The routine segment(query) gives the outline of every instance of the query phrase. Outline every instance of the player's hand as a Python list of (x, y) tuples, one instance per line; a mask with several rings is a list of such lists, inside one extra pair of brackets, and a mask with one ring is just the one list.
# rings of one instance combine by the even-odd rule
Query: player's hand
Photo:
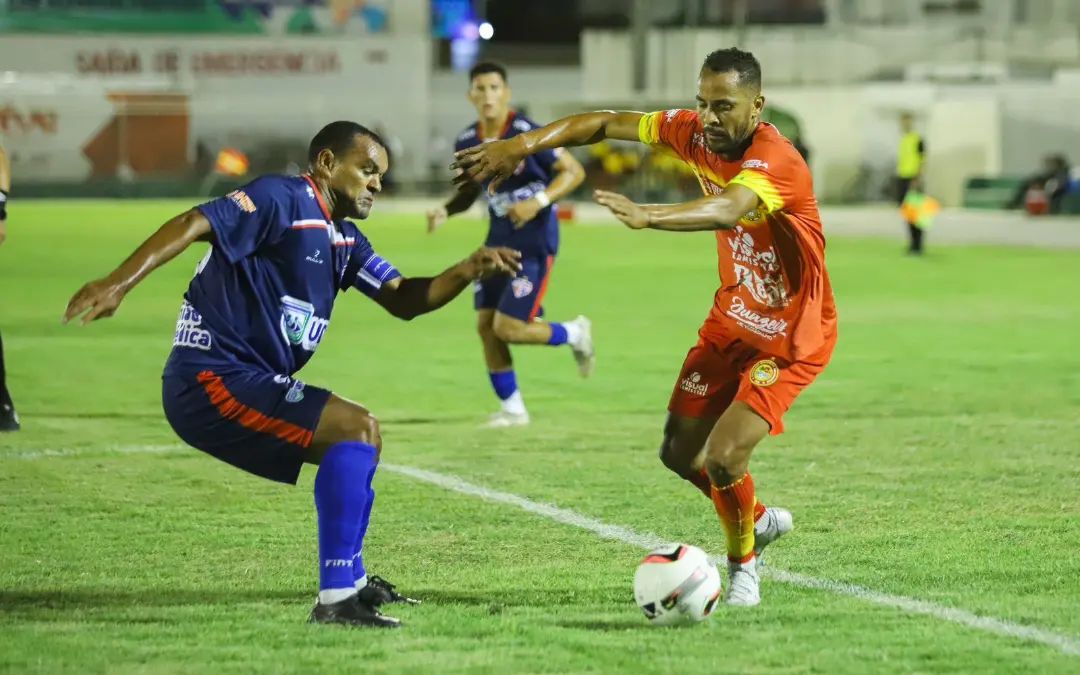
[(427, 231), (429, 234), (435, 232), (435, 230), (446, 222), (449, 216), (447, 210), (444, 206), (441, 205), (426, 212), (427, 224)]
[(451, 165), (451, 169), (461, 172), (454, 176), (454, 184), (481, 183), (490, 179), (489, 192), (493, 193), (500, 183), (511, 175), (525, 156), (516, 138), (485, 143), (455, 153), (455, 160)]
[(622, 222), (632, 229), (643, 229), (649, 227), (649, 215), (645, 208), (635, 203), (628, 198), (620, 194), (601, 190), (595, 190), (593, 196), (595, 201), (606, 208)]
[(525, 200), (514, 203), (510, 208), (507, 215), (516, 229), (520, 228), (535, 218), (541, 209), (539, 202), (534, 198)]
[(504, 274), (515, 276), (522, 269), (520, 252), (506, 247), (482, 247), (475, 252), (464, 262), (469, 278), (476, 280), (485, 278), (499, 274)]
[(97, 319), (111, 317), (115, 312), (127, 292), (122, 285), (105, 278), (86, 283), (69, 302), (63, 318), (63, 324), (82, 315), (81, 326)]

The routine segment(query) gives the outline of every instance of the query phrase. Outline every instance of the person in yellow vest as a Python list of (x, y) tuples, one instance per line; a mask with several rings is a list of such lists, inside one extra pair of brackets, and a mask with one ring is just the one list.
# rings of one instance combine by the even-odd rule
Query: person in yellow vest
[[(910, 189), (921, 189), (921, 181), (925, 157), (925, 143), (923, 138), (914, 128), (914, 116), (909, 112), (905, 112), (900, 117), (901, 136), (897, 153), (896, 180), (898, 205), (902, 205)], [(909, 254), (920, 255), (923, 251), (923, 229), (909, 218), (907, 223), (910, 237)]]

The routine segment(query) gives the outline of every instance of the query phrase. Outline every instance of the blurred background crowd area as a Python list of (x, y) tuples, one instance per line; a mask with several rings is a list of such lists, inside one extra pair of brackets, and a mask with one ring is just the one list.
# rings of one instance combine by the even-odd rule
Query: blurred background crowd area
[[(768, 119), (795, 143), (811, 165), (819, 198), (829, 204), (890, 201), (902, 114), (910, 113), (926, 146), (925, 189), (947, 206), (1000, 209), (1026, 208), (1033, 213), (1080, 213), (1079, 177), (1071, 164), (1080, 142), (1080, 3), (1069, 0), (421, 0), (0, 0), (0, 141), (12, 156), (16, 190), (27, 197), (212, 195), (264, 172), (301, 172), (309, 136), (330, 119), (355, 119), (375, 128), (389, 140), (394, 156), (389, 190), (401, 196), (427, 196), (446, 193), (454, 137), (477, 117), (465, 97), (468, 68), (479, 60), (497, 60), (508, 68), (515, 107), (541, 123), (589, 108), (650, 110), (693, 106), (697, 71), (706, 52), (732, 45), (755, 52), (763, 66)], [(695, 179), (678, 160), (635, 144), (607, 143), (574, 151), (590, 171), (582, 195), (595, 188), (617, 189), (650, 201), (672, 201), (699, 193)]]

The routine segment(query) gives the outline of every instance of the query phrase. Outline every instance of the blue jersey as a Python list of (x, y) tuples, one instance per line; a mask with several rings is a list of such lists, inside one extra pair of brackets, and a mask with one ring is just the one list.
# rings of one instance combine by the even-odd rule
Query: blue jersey
[[(490, 228), (485, 244), (491, 246), (507, 246), (520, 251), (527, 257), (556, 255), (559, 241), (558, 222), (554, 204), (542, 209), (533, 220), (516, 229), (507, 215), (511, 206), (515, 203), (529, 199), (538, 192), (544, 191), (554, 177), (557, 155), (555, 151), (547, 150), (526, 157), (515, 170), (499, 187), (495, 195), (488, 194), (486, 182), (483, 191), (489, 203)], [(499, 138), (504, 139), (510, 138), (539, 126), (525, 117), (512, 111)], [(470, 148), (492, 139), (480, 138), (479, 123), (466, 128), (457, 138), (454, 151)]]
[(385, 283), (401, 275), (374, 251), (371, 244), (351, 221), (332, 221), (329, 210), (311, 178), (269, 175), (257, 179), (242, 188), (198, 207), (211, 224), (215, 242), (200, 263), (184, 297), (165, 374), (170, 374), (211, 367), (246, 366), (281, 375), (292, 375), (308, 361), (325, 335), (337, 293), (354, 287), (373, 297)]

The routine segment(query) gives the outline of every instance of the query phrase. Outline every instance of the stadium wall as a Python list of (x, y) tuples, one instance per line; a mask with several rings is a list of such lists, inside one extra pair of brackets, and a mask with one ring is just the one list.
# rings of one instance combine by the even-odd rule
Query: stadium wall
[[(0, 42), (0, 61), (8, 73), (0, 77), (0, 141), (12, 152), (15, 174), (24, 180), (67, 180), (88, 178), (118, 163), (127, 165), (133, 178), (171, 173), (166, 168), (147, 161), (147, 146), (175, 154), (176, 134), (187, 135), (181, 146), (186, 164), (194, 165), (200, 145), (212, 153), (226, 144), (242, 148), (273, 142), (301, 149), (320, 126), (333, 119), (351, 119), (393, 131), (397, 153), (395, 169), (402, 180), (423, 175), (429, 127), (430, 41), (424, 34), (389, 37), (371, 36), (360, 39), (230, 37), (226, 42), (214, 37), (48, 36), (5, 36)], [(141, 147), (143, 159), (132, 156)]]

